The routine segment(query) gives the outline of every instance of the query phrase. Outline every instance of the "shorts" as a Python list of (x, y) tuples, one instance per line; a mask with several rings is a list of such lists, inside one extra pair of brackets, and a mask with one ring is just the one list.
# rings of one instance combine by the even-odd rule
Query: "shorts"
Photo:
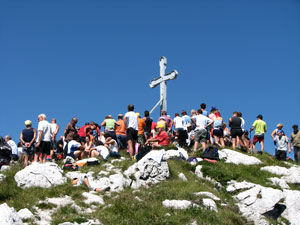
[(232, 138), (241, 137), (242, 137), (243, 133), (242, 129), (233, 129), (232, 128), (231, 133)]
[(32, 145), (28, 148), (27, 148), (24, 146), (22, 146), (23, 152), (24, 154), (29, 155), (33, 155), (35, 151), (35, 149), (34, 144)]
[(201, 142), (199, 143), (203, 142), (206, 142), (208, 140), (207, 137), (207, 131), (204, 129), (200, 129), (202, 130), (195, 130), (195, 133), (194, 138), (195, 142)]
[(37, 150), (34, 152), (39, 153), (40, 153), (49, 155), (50, 153), (51, 142), (41, 141), (39, 147), (35, 149)]
[(223, 137), (224, 135), (223, 129), (214, 129), (213, 131), (213, 135), (219, 137)]
[(258, 136), (254, 135), (253, 142), (253, 144), (257, 143), (258, 141), (259, 143), (264, 142), (264, 135), (262, 136)]
[(137, 137), (138, 131), (132, 128), (128, 128), (126, 132), (127, 138), (127, 140), (131, 140), (136, 141), (137, 139)]

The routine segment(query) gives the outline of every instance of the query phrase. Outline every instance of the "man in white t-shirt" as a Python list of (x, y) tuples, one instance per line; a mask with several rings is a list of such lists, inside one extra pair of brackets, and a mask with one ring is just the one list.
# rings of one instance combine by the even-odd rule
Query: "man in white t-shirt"
[(177, 114), (176, 112), (175, 117), (173, 121), (174, 126), (175, 130), (180, 131), (178, 130), (183, 130), (183, 123), (184, 123), (182, 118), (180, 116), (178, 112)]
[(42, 155), (41, 159), (41, 163), (45, 163), (46, 161), (46, 156), (50, 154), (51, 142), (51, 128), (50, 124), (46, 119), (46, 115), (44, 114), (40, 114), (38, 117), (39, 124), (38, 125), (38, 139), (36, 144), (36, 148), (34, 158), (34, 162), (38, 162), (38, 159), (40, 154)]
[(204, 152), (206, 148), (207, 136), (207, 132), (206, 128), (211, 125), (213, 124), (213, 120), (207, 117), (202, 114), (203, 113), (201, 109), (198, 109), (198, 114), (196, 117), (196, 126), (194, 138), (195, 143), (194, 146), (194, 151), (196, 151), (198, 147), (199, 141), (202, 145), (202, 148)]
[(134, 105), (130, 104), (129, 106), (128, 104), (128, 111), (125, 115), (124, 118), (126, 125), (126, 130), (127, 140), (129, 151), (130, 156), (133, 161), (134, 159), (134, 147), (137, 140), (138, 126), (138, 119), (137, 115), (134, 111)]
[(291, 151), (288, 137), (284, 135), (284, 134), (283, 130), (278, 130), (277, 133), (276, 137), (275, 135), (276, 149), (276, 159), (279, 160), (284, 160), (285, 162), (286, 158), (287, 151), (288, 149), (290, 154), (291, 152)]

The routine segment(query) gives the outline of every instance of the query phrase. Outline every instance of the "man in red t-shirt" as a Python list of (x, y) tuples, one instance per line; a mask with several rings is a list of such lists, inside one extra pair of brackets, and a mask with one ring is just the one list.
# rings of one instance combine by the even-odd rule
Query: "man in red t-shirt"
[(169, 145), (169, 136), (165, 130), (164, 131), (164, 126), (160, 124), (156, 127), (158, 130), (158, 134), (153, 138), (148, 139), (145, 144), (145, 145), (150, 144), (152, 145), (152, 148), (158, 148), (162, 146), (166, 146)]

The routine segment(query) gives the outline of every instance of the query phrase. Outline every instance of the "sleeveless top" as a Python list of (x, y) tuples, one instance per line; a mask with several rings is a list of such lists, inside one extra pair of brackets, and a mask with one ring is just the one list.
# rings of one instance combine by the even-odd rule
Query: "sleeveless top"
[(214, 121), (213, 125), (214, 129), (221, 129), (223, 125), (223, 121), (221, 120), (214, 120)]
[(241, 118), (237, 117), (232, 117), (231, 129), (233, 130), (234, 129), (241, 129), (241, 126), (242, 122)]
[(25, 129), (22, 131), (23, 139), (25, 142), (31, 142), (34, 136), (34, 133), (33, 128), (29, 128), (31, 129)]

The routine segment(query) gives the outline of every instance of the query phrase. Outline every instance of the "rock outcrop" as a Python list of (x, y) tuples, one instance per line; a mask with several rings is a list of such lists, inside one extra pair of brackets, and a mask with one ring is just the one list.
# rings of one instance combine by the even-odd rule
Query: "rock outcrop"
[(63, 172), (61, 168), (59, 168), (57, 164), (53, 163), (46, 163), (44, 164), (34, 163), (28, 166), (16, 173), (15, 177), (14, 177), (16, 182), (19, 187), (24, 188), (37, 187), (48, 188), (66, 183), (67, 179), (63, 176)]
[(0, 205), (0, 224), (7, 225), (23, 225), (23, 223), (20, 217), (17, 212), (16, 212), (14, 208), (9, 207), (6, 203), (4, 203)]
[(226, 163), (230, 163), (238, 165), (240, 164), (247, 165), (252, 165), (261, 164), (262, 162), (258, 159), (256, 157), (250, 156), (247, 155), (239, 152), (227, 149), (223, 149), (219, 151), (219, 157), (220, 159), (224, 159)]

